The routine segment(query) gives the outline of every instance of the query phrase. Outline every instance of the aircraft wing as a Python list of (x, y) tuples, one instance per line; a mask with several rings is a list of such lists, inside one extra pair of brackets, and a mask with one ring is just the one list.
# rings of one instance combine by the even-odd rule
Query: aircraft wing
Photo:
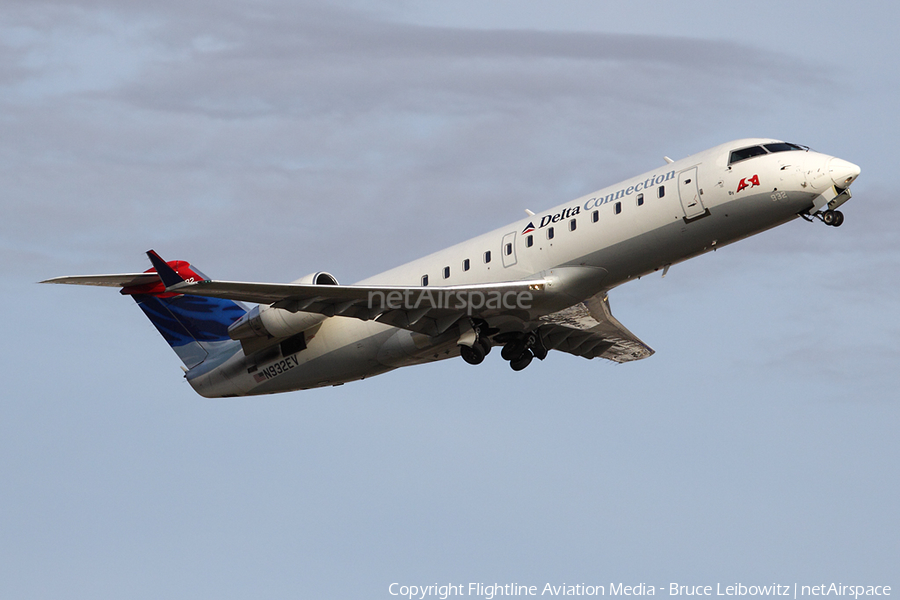
[(603, 293), (563, 310), (541, 318), (539, 330), (545, 347), (588, 358), (603, 358), (619, 363), (629, 362), (649, 357), (655, 352), (626, 328), (611, 314), (607, 296)]
[[(465, 316), (472, 315), (488, 319), (492, 316), (515, 314), (515, 310), (501, 306), (483, 306), (469, 311), (467, 304), (459, 306), (453, 301), (459, 298), (469, 299), (480, 294), (482, 298), (500, 297), (507, 292), (544, 291), (545, 280), (532, 280), (464, 286), (426, 287), (289, 284), (272, 284), (207, 280), (173, 286), (166, 291), (266, 304), (289, 310), (310, 312), (331, 316), (344, 316), (375, 321), (433, 336), (443, 333)], [(611, 314), (607, 297), (601, 294), (563, 310), (530, 322), (539, 328), (545, 347), (588, 358), (603, 358), (620, 363), (651, 357), (654, 351), (628, 330)]]
[[(433, 336), (443, 333), (465, 316), (487, 317), (515, 314), (516, 310), (489, 302), (506, 294), (524, 292), (539, 293), (545, 290), (546, 280), (532, 280), (463, 286), (427, 287), (284, 284), (237, 282), (204, 280), (176, 284), (166, 289), (170, 292), (266, 304), (292, 311), (302, 311), (332, 316), (344, 316), (375, 321)], [(621, 363), (649, 357), (655, 352), (628, 330), (611, 314), (607, 297), (601, 294), (563, 310), (542, 317), (530, 323), (540, 330), (545, 347), (588, 358), (603, 358)], [(157, 283), (161, 280), (157, 272), (57, 277), (41, 283), (74, 284), (125, 288)], [(477, 306), (479, 300), (484, 300), (484, 305)]]
[[(333, 316), (343, 316), (375, 321), (433, 336), (442, 334), (465, 316), (488, 318), (495, 315), (516, 313), (516, 306), (504, 306), (503, 299), (522, 292), (538, 294), (545, 289), (546, 280), (532, 280), (460, 286), (443, 286), (421, 287), (253, 283), (207, 280), (181, 283), (168, 287), (167, 292), (204, 296), (264, 304), (294, 312), (301, 311)], [(522, 316), (527, 320), (527, 314), (522, 310)]]

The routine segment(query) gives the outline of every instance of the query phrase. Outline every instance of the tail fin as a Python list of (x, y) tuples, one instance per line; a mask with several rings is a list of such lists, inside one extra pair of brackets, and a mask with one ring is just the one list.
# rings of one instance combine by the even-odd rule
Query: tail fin
[(241, 347), (240, 343), (231, 339), (226, 332), (229, 326), (248, 311), (242, 304), (229, 300), (176, 294), (165, 292), (167, 287), (183, 281), (195, 281), (209, 279), (188, 263), (183, 261), (164, 261), (151, 249), (146, 253), (155, 267), (142, 273), (57, 277), (40, 283), (74, 284), (122, 288), (119, 293), (132, 296), (147, 316), (188, 368), (192, 368), (211, 358), (223, 358), (231, 355)]
[(166, 293), (166, 287), (185, 281), (198, 281), (209, 279), (189, 263), (182, 261), (164, 261), (151, 249), (146, 253), (155, 267), (145, 272), (159, 275), (150, 283), (123, 288), (120, 293), (132, 296), (142, 310), (180, 358), (187, 368), (193, 368), (211, 357), (226, 353), (230, 354), (240, 347), (240, 343), (231, 339), (226, 332), (229, 326), (248, 311), (244, 306), (230, 300)]

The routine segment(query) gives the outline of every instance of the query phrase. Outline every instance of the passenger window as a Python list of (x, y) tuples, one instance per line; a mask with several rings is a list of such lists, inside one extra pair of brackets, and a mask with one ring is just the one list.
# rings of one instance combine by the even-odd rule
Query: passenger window
[(596, 223), (597, 222), (599, 221), (599, 212), (598, 210), (594, 210), (592, 213), (592, 222)]
[(554, 237), (554, 227), (550, 227), (547, 231), (547, 238), (549, 239), (553, 239)]
[(642, 206), (644, 202), (644, 196), (642, 193), (637, 196), (637, 206)]
[(512, 245), (511, 243), (507, 243), (505, 246), (505, 254), (508, 256), (512, 254)]
[(427, 275), (423, 275), (421, 279), (421, 284), (424, 288), (424, 286), (428, 286), (428, 275), (426, 274)]
[(663, 198), (665, 195), (665, 186), (659, 186), (658, 191), (658, 196), (659, 198)]
[(470, 268), (470, 261), (469, 259), (465, 259), (463, 262), (463, 269), (464, 271), (468, 271)]
[(576, 219), (571, 219), (569, 223), (569, 230), (571, 231), (575, 231), (577, 223), (576, 224)]
[(445, 266), (443, 270), (443, 278), (446, 279), (450, 277), (450, 268), (449, 266)]
[(615, 207), (615, 214), (620, 214), (622, 211), (622, 205), (621, 200), (620, 202), (616, 202)]
[(526, 247), (532, 247), (533, 245), (533, 235), (528, 235), (526, 239)]
[(486, 251), (484, 254), (484, 261), (486, 264), (491, 262), (491, 251)]

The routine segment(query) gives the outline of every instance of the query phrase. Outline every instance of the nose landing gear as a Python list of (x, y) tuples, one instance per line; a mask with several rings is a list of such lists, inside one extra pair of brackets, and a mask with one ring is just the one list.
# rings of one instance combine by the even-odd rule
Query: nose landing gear
[(817, 218), (827, 225), (835, 227), (839, 227), (844, 221), (844, 217), (843, 213), (837, 210), (827, 210), (825, 211), (818, 211), (811, 216), (800, 214), (804, 219), (811, 222), (816, 218)]

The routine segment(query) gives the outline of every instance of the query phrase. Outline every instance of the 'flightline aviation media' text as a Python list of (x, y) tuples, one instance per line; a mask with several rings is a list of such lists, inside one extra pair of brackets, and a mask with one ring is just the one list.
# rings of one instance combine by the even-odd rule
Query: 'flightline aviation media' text
[(547, 583), (542, 586), (513, 583), (487, 583), (410, 585), (393, 582), (388, 587), (389, 595), (413, 599), (437, 598), (443, 600), (458, 596), (473, 596), (489, 600), (513, 596), (649, 596), (656, 594), (674, 596), (780, 596), (796, 599), (801, 597), (836, 596), (858, 599), (869, 596), (891, 596), (891, 587), (883, 585), (846, 585), (842, 583), (821, 583), (816, 585), (784, 584), (775, 583), (759, 585), (749, 585), (741, 583), (706, 585), (687, 585), (675, 583), (659, 587), (643, 583), (635, 585), (613, 584), (555, 584)]

